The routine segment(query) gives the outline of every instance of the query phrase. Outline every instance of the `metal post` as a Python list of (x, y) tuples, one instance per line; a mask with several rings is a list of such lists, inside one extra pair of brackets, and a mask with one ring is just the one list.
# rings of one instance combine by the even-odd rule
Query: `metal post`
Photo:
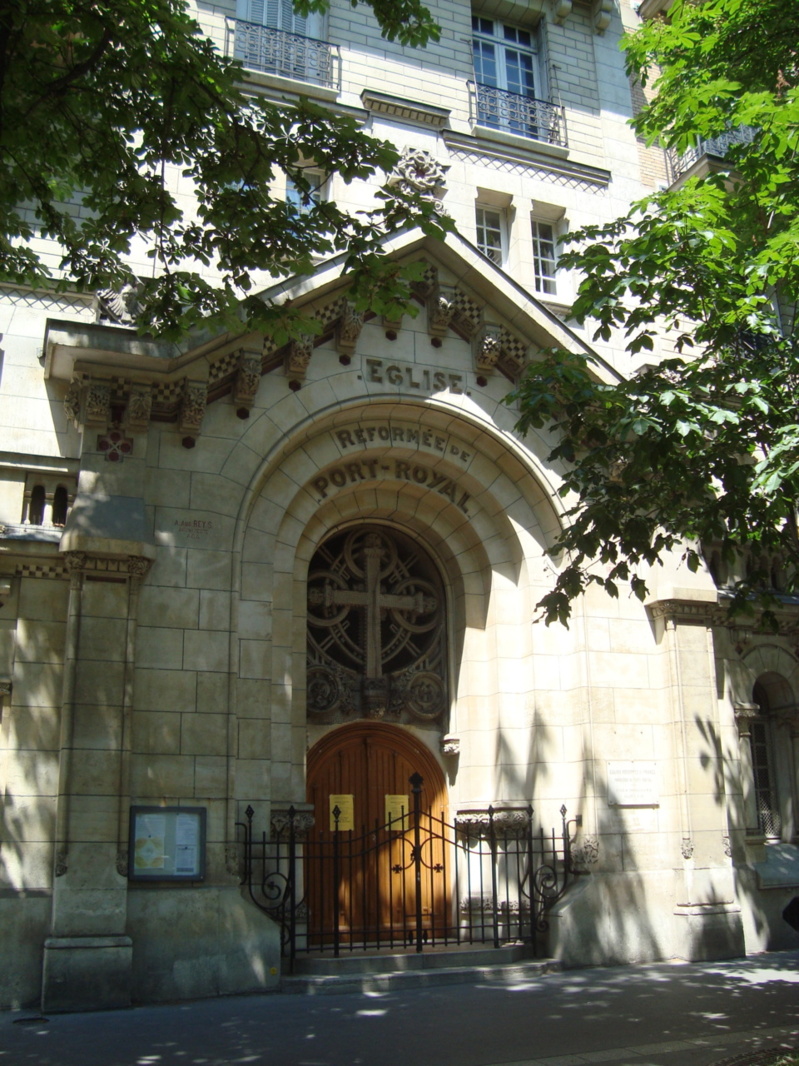
[(289, 947), (290, 969), (293, 974), (296, 951), (296, 899), (295, 895), (296, 885), (296, 850), (295, 819), (296, 811), (293, 805), (289, 808), (289, 835), (288, 868), (287, 874), (288, 878), (289, 934)]
[(494, 822), (494, 807), (490, 805), (488, 810), (489, 818), (489, 841), (491, 853), (492, 902), (492, 912), (493, 944), (494, 948), (499, 948), (498, 905), (497, 862), (497, 843)]
[(334, 819), (334, 850), (333, 854), (334, 864), (333, 876), (334, 890), (333, 895), (334, 923), (334, 957), (338, 957), (340, 941), (339, 920), (340, 880), (339, 839), (339, 819), (342, 812), (337, 803), (332, 812)]
[(409, 780), (412, 787), (414, 815), (414, 849), (413, 853), (415, 880), (416, 903), (415, 907), (416, 913), (416, 952), (421, 953), (423, 949), (422, 912), (422, 876), (420, 819), (421, 795), (423, 779), (418, 773), (414, 773)]

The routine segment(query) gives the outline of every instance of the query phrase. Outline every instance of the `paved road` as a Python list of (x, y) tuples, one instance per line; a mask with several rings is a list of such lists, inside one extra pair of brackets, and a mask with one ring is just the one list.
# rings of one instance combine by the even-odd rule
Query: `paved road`
[(583, 970), (550, 975), (515, 984), (485, 983), (377, 994), (307, 996), (278, 994), (230, 998), (112, 1012), (53, 1016), (43, 1021), (24, 1013), (0, 1015), (0, 1066), (423, 1066), (572, 1066), (598, 1062), (614, 1066), (708, 1066), (752, 1048), (782, 1044), (799, 1046), (799, 951), (713, 964), (661, 964), (632, 968)]

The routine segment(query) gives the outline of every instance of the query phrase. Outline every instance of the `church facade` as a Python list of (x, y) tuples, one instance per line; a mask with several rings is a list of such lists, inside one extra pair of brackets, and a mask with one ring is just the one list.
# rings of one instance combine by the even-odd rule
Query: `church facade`
[[(354, 310), (340, 261), (322, 262), (312, 278), (282, 282), (273, 293), (316, 318), (319, 332), (278, 347), (268, 335), (203, 336), (172, 344), (137, 336), (123, 309), (84, 296), (3, 289), (0, 508), (0, 675), (3, 811), (0, 826), (0, 922), (7, 965), (0, 975), (1, 1005), (72, 1009), (276, 988), (285, 965), (279, 923), (253, 904), (246, 885), (241, 833), (247, 810), (268, 837), (292, 807), (318, 828), (335, 796), (366, 821), (412, 790), (403, 777), (412, 768), (431, 781), (452, 825), (534, 809), (536, 824), (559, 827), (566, 807), (571, 880), (548, 909), (544, 951), (570, 965), (724, 957), (797, 944), (783, 911), (799, 893), (795, 819), (799, 760), (799, 613), (785, 605), (779, 636), (727, 622), (711, 572), (689, 574), (676, 561), (652, 574), (648, 603), (591, 592), (578, 603), (569, 629), (537, 624), (536, 608), (559, 562), (549, 553), (565, 515), (547, 430), (519, 436), (506, 394), (535, 352), (553, 345), (595, 353), (607, 379), (633, 370), (618, 338), (599, 347), (567, 316), (572, 280), (557, 269), (557, 237), (571, 227), (611, 217), (671, 175), (661, 153), (638, 144), (626, 124), (636, 103), (618, 52), (619, 37), (639, 17), (621, 0), (433, 4), (443, 39), (423, 52), (387, 45), (364, 13), (334, 1), (323, 25), (301, 26), (269, 5), (199, 7), (207, 34), (243, 58), (253, 88), (279, 98), (303, 93), (353, 113), (403, 153), (394, 181), (410, 181), (441, 200), (459, 231), (439, 242), (412, 233), (394, 240), (387, 254), (416, 267), (413, 308), (398, 321)], [(362, 206), (371, 190), (329, 180), (321, 194)], [(463, 904), (452, 882), (446, 896), (455, 927)]]

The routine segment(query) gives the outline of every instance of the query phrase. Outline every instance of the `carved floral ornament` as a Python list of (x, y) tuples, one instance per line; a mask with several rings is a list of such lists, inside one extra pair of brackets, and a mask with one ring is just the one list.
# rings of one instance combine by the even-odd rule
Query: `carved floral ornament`
[(449, 165), (438, 162), (429, 152), (419, 148), (407, 147), (403, 150), (399, 161), (386, 182), (389, 187), (395, 187), (407, 195), (419, 194), (423, 199), (433, 202), (440, 213), (444, 211), (443, 203), (440, 198), (446, 190), (446, 175)]

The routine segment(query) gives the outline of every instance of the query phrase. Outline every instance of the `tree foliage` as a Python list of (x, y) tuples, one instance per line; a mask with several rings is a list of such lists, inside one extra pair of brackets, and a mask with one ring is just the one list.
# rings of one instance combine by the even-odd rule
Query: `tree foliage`
[[(94, 291), (139, 283), (140, 326), (175, 337), (203, 319), (222, 325), (269, 325), (280, 313), (251, 292), (254, 271), (274, 276), (312, 272), (314, 258), (344, 251), (362, 289), (389, 306), (406, 291), (394, 268), (379, 255), (382, 237), (412, 224), (438, 233), (442, 224), (431, 205), (393, 188), (371, 213), (348, 213), (331, 202), (313, 203), (308, 167), (351, 181), (392, 169), (398, 156), (391, 145), (365, 135), (356, 121), (303, 98), (292, 107), (243, 90), (240, 65), (218, 54), (179, 0), (5, 0), (0, 11), (0, 281), (34, 288), (56, 284)], [(421, 0), (368, 0), (387, 37), (417, 47), (437, 38), (439, 31)], [(292, 210), (274, 190), (282, 171), (308, 199), (308, 211)], [(132, 278), (129, 254), (143, 246), (153, 265), (148, 278)], [(298, 0), (298, 11), (325, 10), (325, 0)], [(49, 254), (37, 237), (51, 238), (60, 254)]]
[(570, 502), (568, 523), (557, 544), (565, 559), (555, 587), (540, 603), (547, 621), (567, 621), (574, 598), (594, 581), (616, 596), (622, 583), (644, 600), (647, 569), (677, 549), (692, 570), (713, 553), (733, 610), (774, 599), (774, 592), (799, 593), (797, 502), (799, 491), (799, 355), (796, 332), (796, 303), (799, 287), (799, 6), (778, 0), (676, 0), (667, 15), (644, 24), (625, 41), (628, 72), (654, 87), (654, 99), (631, 121), (639, 136), (680, 154), (718, 137), (731, 144), (703, 176), (687, 174), (667, 188), (635, 204), (624, 218), (574, 234), (561, 262), (582, 272), (573, 315), (593, 323), (595, 336), (607, 340), (621, 332), (628, 352), (641, 362), (665, 329), (677, 353), (619, 382), (603, 382), (590, 360), (555, 350), (543, 354), (512, 395), (521, 405), (520, 429), (552, 424), (559, 440), (550, 457), (565, 464), (564, 494)]

